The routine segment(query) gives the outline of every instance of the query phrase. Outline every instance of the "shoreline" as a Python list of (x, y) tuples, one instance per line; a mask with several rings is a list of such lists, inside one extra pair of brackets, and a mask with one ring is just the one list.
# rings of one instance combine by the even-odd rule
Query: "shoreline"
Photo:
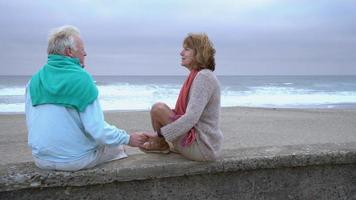
[[(243, 106), (231, 106), (221, 107), (221, 110), (228, 109), (238, 108), (241, 109), (257, 109), (278, 110), (356, 110), (356, 104), (350, 103), (348, 104), (327, 104), (330, 106), (334, 106), (332, 107), (325, 107), (325, 105), (317, 106), (309, 106), (289, 107), (273, 107), (275, 106), (268, 107), (270, 106), (263, 107)], [(104, 113), (124, 113), (131, 112), (135, 113), (142, 112), (149, 112), (149, 110), (141, 109), (137, 109), (139, 110), (103, 110)], [(19, 112), (1, 112), (0, 110), (0, 116), (3, 115), (23, 115), (26, 113), (21, 111)]]

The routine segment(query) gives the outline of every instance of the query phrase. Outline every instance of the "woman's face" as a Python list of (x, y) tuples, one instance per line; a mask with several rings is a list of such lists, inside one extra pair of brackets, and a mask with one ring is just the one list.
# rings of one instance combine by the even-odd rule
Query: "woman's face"
[(181, 65), (187, 67), (189, 69), (193, 68), (192, 67), (193, 62), (194, 58), (194, 50), (186, 46), (183, 46), (183, 49), (180, 54), (181, 56)]

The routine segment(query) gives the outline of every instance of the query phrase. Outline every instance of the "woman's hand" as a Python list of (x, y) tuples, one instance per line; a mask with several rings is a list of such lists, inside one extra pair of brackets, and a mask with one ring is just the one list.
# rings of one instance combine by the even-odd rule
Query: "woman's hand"
[(143, 145), (149, 138), (148, 136), (143, 133), (135, 132), (131, 134), (130, 133), (130, 137), (129, 144), (127, 145), (134, 147), (139, 147)]
[(163, 153), (169, 153), (170, 151), (168, 143), (167, 143), (163, 137), (159, 137), (157, 133), (155, 132), (145, 132), (141, 134), (147, 137), (146, 143), (145, 141), (140, 147), (140, 149), (146, 152)]

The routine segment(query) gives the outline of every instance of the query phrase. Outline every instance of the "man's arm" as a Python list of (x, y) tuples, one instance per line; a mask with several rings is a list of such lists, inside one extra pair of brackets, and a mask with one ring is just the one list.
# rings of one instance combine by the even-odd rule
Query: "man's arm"
[(96, 142), (100, 145), (113, 145), (128, 144), (130, 139), (130, 135), (124, 130), (119, 129), (105, 122), (103, 113), (100, 104), (97, 98), (93, 103), (88, 105), (84, 111), (85, 112), (80, 112), (80, 116), (84, 126), (85, 131), (93, 137)]
[(102, 145), (119, 145), (124, 144), (132, 146), (137, 147), (145, 141), (145, 136), (140, 135), (136, 133), (131, 134), (131, 136), (124, 130), (116, 128), (116, 127), (109, 124), (105, 122), (103, 113), (100, 104), (97, 98), (93, 103), (87, 106), (84, 112), (80, 112), (80, 116), (84, 126), (85, 131), (93, 137), (97, 144)]

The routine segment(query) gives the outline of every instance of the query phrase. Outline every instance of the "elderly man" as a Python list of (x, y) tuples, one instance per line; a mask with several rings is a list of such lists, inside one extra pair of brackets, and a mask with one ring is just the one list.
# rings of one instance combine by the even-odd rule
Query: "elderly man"
[(26, 119), (28, 130), (28, 142), (29, 146), (32, 150), (32, 154), (36, 165), (43, 169), (73, 171), (90, 168), (102, 163), (122, 158), (127, 157), (122, 146), (124, 144), (135, 147), (142, 145), (146, 140), (145, 136), (135, 133), (129, 134), (125, 131), (112, 126), (105, 122), (103, 114), (98, 98), (98, 90), (91, 77), (84, 69), (84, 59), (86, 55), (83, 42), (78, 29), (72, 26), (65, 26), (54, 29), (50, 34), (48, 44), (48, 61), (31, 79), (26, 89)]

